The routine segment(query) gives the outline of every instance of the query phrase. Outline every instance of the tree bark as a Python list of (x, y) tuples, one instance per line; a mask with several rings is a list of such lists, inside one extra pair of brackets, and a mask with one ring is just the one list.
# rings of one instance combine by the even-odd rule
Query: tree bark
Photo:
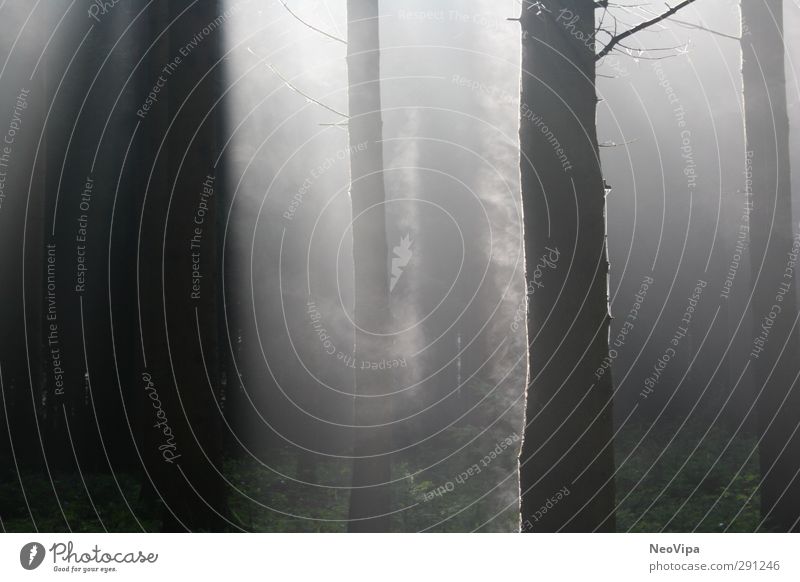
[[(797, 531), (800, 518), (800, 434), (798, 427), (800, 391), (795, 385), (796, 355), (799, 347), (797, 330), (793, 326), (797, 317), (796, 284), (788, 263), (794, 240), (792, 217), (788, 120), (784, 60), (782, 0), (749, 0), (741, 2), (742, 26), (743, 81), (748, 175), (753, 177), (747, 185), (746, 194), (750, 203), (750, 238), (753, 290), (754, 336), (750, 360), (752, 364), (760, 435), (761, 507), (766, 529), (777, 531)], [(778, 311), (768, 335), (763, 334), (763, 326)], [(757, 344), (758, 339), (764, 339), (764, 345)]]
[[(142, 400), (141, 421), (146, 469), (145, 481), (162, 501), (164, 531), (218, 531), (226, 528), (226, 489), (222, 477), (222, 428), (217, 399), (219, 388), (218, 327), (218, 290), (220, 279), (217, 218), (222, 184), (213, 165), (217, 156), (218, 114), (213, 108), (218, 89), (221, 30), (215, 30), (179, 62), (175, 61), (188, 39), (215, 20), (221, 13), (218, 1), (199, 4), (177, 19), (167, 38), (153, 56), (153, 83), (160, 73), (167, 79), (159, 103), (141, 124), (153, 153), (165, 139), (157, 159), (150, 159), (147, 168), (155, 167), (144, 204), (139, 249), (139, 285), (143, 347), (136, 387)], [(159, 7), (153, 23), (158, 31), (178, 16), (183, 6)], [(172, 62), (168, 73), (161, 68)]]
[(529, 370), (524, 440), (520, 458), (522, 531), (612, 531), (615, 527), (613, 470), (612, 381), (608, 373), (596, 379), (595, 372), (608, 355), (609, 311), (607, 289), (609, 268), (606, 245), (605, 195), (596, 132), (595, 50), (590, 39), (594, 37), (594, 2), (589, 0), (550, 0), (541, 11), (525, 2), (522, 10), (521, 181), (524, 214), (528, 313)]
[(380, 86), (379, 0), (348, 0), (348, 40), (349, 128), (354, 269), (355, 285), (354, 311), (356, 356), (354, 414), (354, 459), (348, 530), (354, 532), (380, 532), (389, 530), (390, 492), (388, 482), (391, 476), (391, 462), (387, 454), (391, 443), (389, 428), (378, 426), (388, 422), (390, 410), (387, 397), (380, 396), (389, 392), (391, 383), (387, 370), (364, 370), (361, 362), (377, 362), (388, 356), (390, 344), (385, 335), (390, 321), (388, 251), (386, 238), (385, 195), (383, 171), (382, 123)]

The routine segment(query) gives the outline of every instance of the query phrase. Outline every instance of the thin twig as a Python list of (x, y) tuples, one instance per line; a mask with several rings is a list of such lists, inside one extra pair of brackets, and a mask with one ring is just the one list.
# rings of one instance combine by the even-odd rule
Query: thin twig
[[(349, 119), (349, 116), (312, 97), (297, 87), (285, 77), (270, 63), (265, 61), (265, 65), (291, 90), (297, 93), (303, 97), (308, 101), (318, 105), (323, 108), (331, 112), (344, 118)], [(253, 50), (248, 47), (249, 52), (258, 58), (260, 58)]]
[(741, 41), (740, 37), (732, 35), (711, 29), (701, 25), (680, 20), (678, 19), (672, 18), (669, 20), (685, 27), (699, 30), (707, 32), (725, 38), (731, 39), (737, 41)]
[(613, 142), (614, 141), (600, 143), (598, 147), (614, 147), (625, 146), (629, 145), (638, 141), (638, 138), (634, 138), (621, 143)]
[(660, 15), (642, 23), (613, 37), (609, 42), (596, 56), (596, 60), (599, 60), (611, 52), (618, 43), (628, 37), (634, 34), (668, 18), (696, 0), (684, 0), (684, 1)]
[(341, 112), (314, 98), (304, 92), (294, 85), (279, 72), (272, 64), (267, 62), (266, 64), (273, 72), (277, 76), (285, 83), (287, 87), (300, 95), (310, 102), (316, 104), (333, 113), (345, 118), (349, 116)]
[(343, 39), (338, 37), (324, 31), (314, 26), (301, 18), (294, 12), (291, 9), (285, 1), (286, 0), (280, 0), (281, 3), (288, 12), (292, 16), (297, 20), (310, 29), (323, 35), (333, 40), (341, 43), (346, 45), (348, 43)]

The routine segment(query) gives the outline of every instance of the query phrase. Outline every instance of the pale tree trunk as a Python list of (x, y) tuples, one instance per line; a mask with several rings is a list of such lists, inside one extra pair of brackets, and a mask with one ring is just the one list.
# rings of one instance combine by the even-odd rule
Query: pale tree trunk
[(614, 530), (614, 512), (612, 398), (613, 384), (608, 372), (598, 380), (594, 374), (608, 354), (609, 305), (604, 183), (601, 173), (596, 132), (595, 49), (584, 40), (593, 36), (595, 2), (588, 0), (550, 0), (541, 11), (526, 1), (522, 10), (521, 179), (525, 226), (528, 296), (529, 372), (526, 408), (526, 425), (520, 461), (522, 532)]
[[(789, 277), (787, 268), (793, 240), (788, 121), (784, 65), (782, 0), (749, 0), (741, 2), (742, 22), (743, 83), (748, 167), (752, 162), (752, 185), (747, 188), (748, 201), (753, 202), (750, 215), (751, 261), (754, 289), (752, 304), (755, 324), (753, 346), (749, 360), (752, 365), (761, 440), (759, 447), (762, 478), (761, 507), (766, 529), (781, 531), (797, 530), (800, 517), (800, 433), (797, 429), (800, 416), (800, 390), (795, 385), (796, 358), (799, 345), (797, 330), (791, 330), (797, 316), (795, 273)], [(761, 336), (766, 317), (776, 309), (780, 309), (763, 346), (755, 344)], [(781, 289), (788, 289), (787, 295), (780, 296)]]
[(391, 342), (383, 336), (390, 320), (389, 295), (388, 247), (386, 241), (385, 192), (383, 177), (382, 123), (380, 89), (379, 0), (348, 0), (348, 39), (349, 127), (353, 229), (353, 244), (355, 287), (354, 305), (356, 370), (355, 390), (353, 487), (350, 500), (350, 531), (389, 531), (390, 492), (387, 483), (390, 479), (391, 465), (387, 452), (391, 444), (389, 427), (379, 427), (389, 420), (388, 397), (379, 397), (391, 390), (391, 380), (387, 371), (362, 370), (361, 362), (376, 362), (388, 357)]

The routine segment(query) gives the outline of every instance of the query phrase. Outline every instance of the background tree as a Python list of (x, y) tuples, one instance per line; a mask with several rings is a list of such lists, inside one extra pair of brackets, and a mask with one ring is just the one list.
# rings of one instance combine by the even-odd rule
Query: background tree
[[(218, 402), (220, 388), (218, 348), (219, 286), (220, 279), (216, 210), (221, 198), (221, 186), (214, 164), (218, 154), (219, 117), (213, 110), (218, 91), (220, 33), (207, 34), (200, 46), (185, 56), (169, 76), (161, 109), (143, 123), (144, 142), (154, 154), (145, 166), (154, 170), (141, 189), (141, 233), (138, 240), (139, 285), (143, 345), (139, 373), (134, 380), (140, 395), (146, 473), (152, 480), (153, 494), (163, 501), (163, 528), (168, 531), (218, 530), (226, 525), (226, 489), (222, 476), (222, 430)], [(166, 28), (170, 32), (161, 38), (159, 48), (151, 55), (153, 70), (173, 62), (186, 42), (220, 15), (220, 2), (197, 4), (191, 11), (178, 6), (160, 9), (153, 14), (154, 37)], [(165, 417), (157, 417), (153, 397), (157, 397)]]
[(390, 419), (389, 393), (393, 384), (386, 370), (363, 369), (363, 362), (379, 362), (390, 353), (391, 343), (387, 335), (390, 322), (388, 248), (386, 238), (385, 191), (383, 171), (382, 121), (380, 87), (380, 28), (378, 0), (349, 0), (347, 5), (348, 39), (347, 63), (348, 67), (349, 128), (354, 272), (355, 281), (354, 308), (356, 368), (355, 372), (353, 488), (350, 499), (350, 531), (389, 531), (390, 494), (391, 462), (387, 454), (390, 446), (390, 427), (384, 426)]
[[(798, 347), (796, 288), (795, 275), (789, 263), (795, 237), (792, 216), (789, 134), (784, 57), (783, 0), (743, 0), (741, 4), (743, 73), (748, 175), (752, 176), (746, 187), (746, 194), (752, 205), (750, 216), (751, 263), (753, 286), (752, 305), (754, 326), (753, 351), (764, 350), (755, 357), (751, 356), (754, 389), (757, 405), (760, 439), (759, 449), (761, 473), (761, 511), (767, 529), (778, 531), (797, 531), (800, 520), (800, 440), (798, 420), (800, 397), (794, 368)], [(777, 317), (769, 316), (779, 310)]]

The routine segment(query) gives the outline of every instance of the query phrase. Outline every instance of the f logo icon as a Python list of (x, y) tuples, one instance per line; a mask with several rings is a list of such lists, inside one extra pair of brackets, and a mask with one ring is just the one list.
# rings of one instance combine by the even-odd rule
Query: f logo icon
[(23, 568), (27, 570), (33, 570), (40, 566), (45, 557), (45, 549), (42, 544), (35, 542), (24, 544), (20, 552), (20, 562)]

